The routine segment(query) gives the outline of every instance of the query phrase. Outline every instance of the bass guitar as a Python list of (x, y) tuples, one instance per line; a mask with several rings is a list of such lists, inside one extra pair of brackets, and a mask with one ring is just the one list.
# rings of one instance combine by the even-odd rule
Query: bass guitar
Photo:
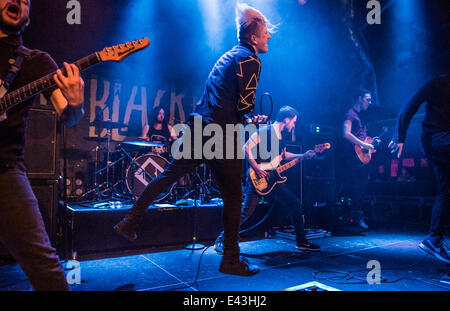
[[(105, 47), (102, 51), (96, 52), (73, 63), (79, 68), (80, 72), (98, 63), (103, 62), (112, 61), (119, 62), (130, 55), (149, 46), (149, 38), (144, 38), (142, 39), (109, 47)], [(6, 112), (10, 109), (38, 94), (56, 85), (56, 84), (52, 76), (57, 72), (55, 71), (17, 89), (6, 94), (0, 94), (0, 121), (6, 119)], [(65, 73), (65, 68), (60, 69)]]
[[(259, 178), (257, 174), (253, 168), (250, 168), (248, 173), (251, 181), (257, 193), (263, 196), (267, 195), (272, 192), (276, 185), (287, 181), (287, 177), (281, 176), (281, 173), (294, 166), (301, 161), (301, 158), (297, 158), (288, 162), (283, 165), (278, 165), (280, 161), (276, 157), (272, 162), (259, 164), (260, 168), (266, 171), (268, 174), (266, 177)], [(324, 143), (315, 146), (314, 151), (316, 153), (320, 153), (326, 150), (331, 148), (331, 143)], [(276, 166), (273, 162), (277, 162)]]

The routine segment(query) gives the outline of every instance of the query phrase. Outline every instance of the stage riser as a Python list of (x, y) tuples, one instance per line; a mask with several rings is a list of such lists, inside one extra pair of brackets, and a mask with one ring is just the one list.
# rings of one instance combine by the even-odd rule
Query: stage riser
[(126, 206), (121, 209), (108, 209), (104, 210), (86, 209), (77, 209), (69, 205), (67, 210), (68, 222), (68, 231), (69, 253), (77, 252), (78, 255), (144, 249), (168, 247), (192, 243), (194, 235), (198, 241), (213, 241), (222, 229), (222, 206), (210, 205), (195, 208), (191, 207), (149, 208), (138, 228), (138, 238), (133, 244), (115, 234), (112, 227), (119, 222), (127, 213), (130, 206)]

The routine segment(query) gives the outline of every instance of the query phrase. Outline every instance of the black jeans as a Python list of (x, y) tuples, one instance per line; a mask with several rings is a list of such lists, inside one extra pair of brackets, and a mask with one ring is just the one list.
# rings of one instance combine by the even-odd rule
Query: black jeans
[(19, 264), (28, 277), (31, 284), (35, 290), (41, 290), (45, 291), (54, 290), (68, 290), (68, 286), (64, 272), (55, 251), (51, 246), (45, 228), (35, 195), (24, 171), (18, 168), (11, 168), (0, 171), (0, 240), (14, 258)]
[(369, 177), (369, 169), (368, 165), (364, 165), (355, 154), (348, 154), (345, 160), (344, 164), (345, 172), (344, 170), (345, 177), (344, 186), (345, 192), (351, 199), (350, 213), (349, 217), (355, 221), (359, 221), (364, 215), (364, 198), (368, 191)]
[[(180, 159), (172, 160), (166, 169), (149, 183), (132, 208), (129, 214), (138, 219), (142, 219), (149, 205), (157, 198), (159, 194), (165, 190), (181, 177), (203, 163), (207, 165), (212, 172), (222, 197), (224, 203), (223, 214), (224, 240), (224, 258), (228, 259), (239, 257), (238, 235), (240, 222), (240, 215), (242, 199), (242, 159), (205, 159), (203, 156), (202, 159)], [(192, 138), (195, 135), (192, 127)]]
[[(272, 192), (267, 196), (272, 199), (276, 199), (278, 204), (277, 207), (281, 208), (281, 212), (288, 217), (293, 226), (296, 233), (296, 238), (297, 244), (306, 241), (304, 226), (304, 217), (301, 202), (297, 196), (290, 191), (286, 183), (277, 184)], [(262, 196), (256, 192), (256, 190), (250, 180), (248, 180), (241, 212), (241, 226), (254, 212)]]
[(449, 214), (450, 204), (450, 133), (446, 132), (440, 132), (430, 133), (424, 132), (422, 139), (422, 147), (427, 157), (430, 161), (434, 169), (435, 178), (437, 186), (437, 192), (433, 206), (430, 226), (428, 236), (433, 243), (438, 244), (445, 234), (445, 227), (449, 224), (450, 212)]

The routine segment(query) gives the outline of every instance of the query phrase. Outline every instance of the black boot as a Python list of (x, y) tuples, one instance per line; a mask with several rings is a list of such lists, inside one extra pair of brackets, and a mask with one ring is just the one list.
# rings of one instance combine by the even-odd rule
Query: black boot
[(131, 242), (133, 242), (137, 239), (137, 235), (135, 229), (139, 223), (140, 219), (135, 216), (131, 215), (129, 215), (124, 218), (117, 224), (114, 227), (115, 232), (119, 235)]
[(260, 272), (260, 269), (255, 265), (249, 264), (249, 261), (244, 257), (238, 257), (240, 256), (229, 258), (224, 256), (221, 261), (219, 271), (223, 273), (228, 274), (243, 276), (252, 276)]

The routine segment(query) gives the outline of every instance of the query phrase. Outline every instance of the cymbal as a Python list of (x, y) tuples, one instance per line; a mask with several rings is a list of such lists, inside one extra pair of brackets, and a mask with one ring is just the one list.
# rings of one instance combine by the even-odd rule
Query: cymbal
[(165, 144), (159, 143), (148, 142), (138, 141), (123, 141), (122, 144), (139, 147), (163, 147), (164, 145)]
[(124, 124), (124, 123), (108, 121), (94, 121), (89, 124), (99, 128), (121, 128), (128, 127), (128, 125)]

